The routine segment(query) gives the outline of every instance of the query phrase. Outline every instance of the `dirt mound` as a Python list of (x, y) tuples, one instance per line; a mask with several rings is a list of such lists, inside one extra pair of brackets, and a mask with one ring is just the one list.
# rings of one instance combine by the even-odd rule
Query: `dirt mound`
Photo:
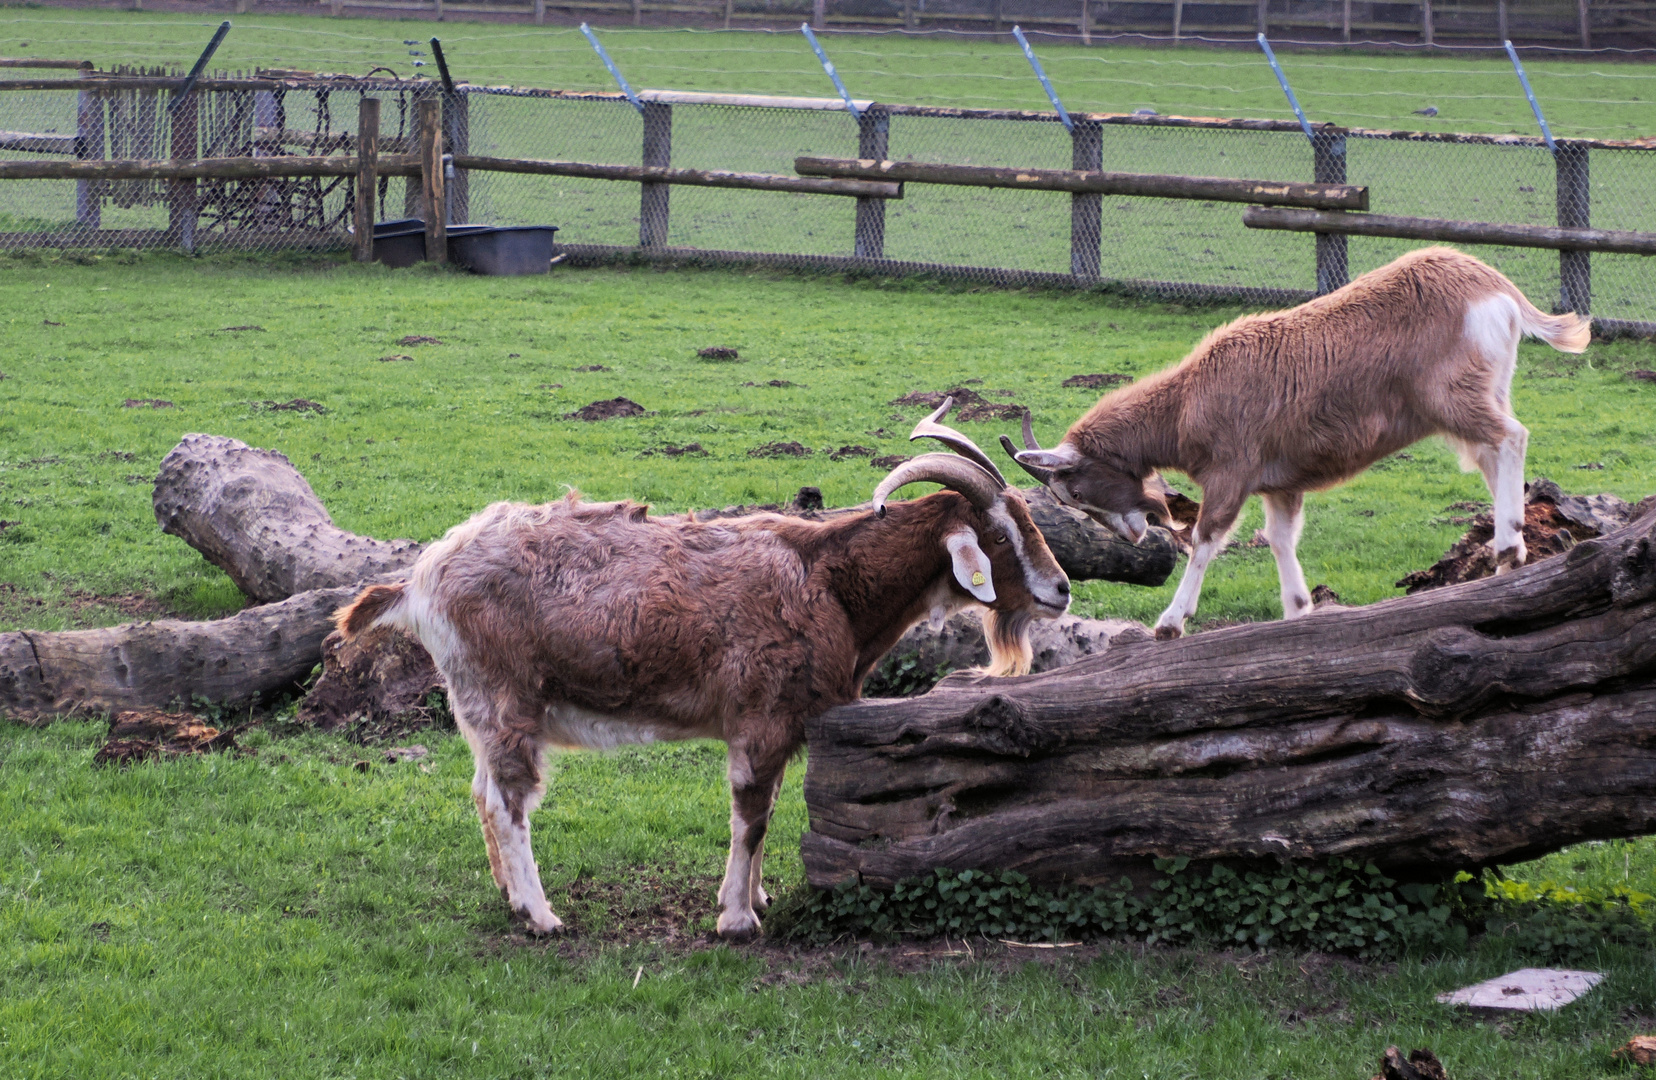
[(800, 385), (786, 380), (772, 379), (765, 383), (760, 383), (749, 381), (742, 384), (743, 387), (762, 387), (785, 388), (792, 388)]
[(435, 337), (420, 335), (408, 335), (397, 340), (396, 344), (406, 346), (439, 345), (444, 344), (441, 340)]
[(221, 332), (266, 332), (264, 327), (257, 325), (250, 325), (245, 325), (233, 326), (221, 328)]
[(608, 372), (613, 370), (607, 366), (600, 364), (576, 366), (573, 370), (579, 373), (587, 373)]
[(254, 403), (254, 407), (266, 411), (291, 411), (303, 413), (325, 414), (328, 410), (319, 403), (306, 399), (297, 398), (286, 402), (278, 402), (271, 400), (265, 400)]
[(681, 446), (670, 444), (664, 444), (643, 450), (639, 455), (640, 457), (661, 456), (672, 458), (684, 456), (707, 456), (707, 452), (699, 443), (694, 442)]
[(870, 460), (871, 467), (884, 470), (890, 470), (910, 460), (911, 456), (895, 454), (875, 457)]
[(737, 349), (728, 347), (711, 346), (699, 349), (697, 354), (700, 359), (725, 362), (739, 361), (740, 357)]
[(758, 458), (793, 457), (803, 457), (812, 455), (812, 450), (795, 441), (788, 442), (774, 442), (747, 450), (748, 456)]
[(1628, 372), (1626, 377), (1633, 380), (1656, 383), (1656, 371), (1644, 369), (1636, 369)]
[(876, 452), (874, 448), (858, 445), (847, 445), (830, 452), (829, 459), (836, 462), (854, 457), (872, 457)]
[(952, 389), (937, 392), (913, 391), (890, 401), (890, 405), (908, 407), (922, 407), (934, 410), (942, 405), (943, 401), (948, 398), (953, 398), (956, 406), (986, 405), (990, 403), (980, 394), (963, 386), (958, 386)]
[(295, 722), (327, 731), (347, 731), (353, 740), (372, 743), (390, 740), (412, 732), (450, 724), (443, 684), (429, 654), (412, 636), (381, 626), (346, 644), (335, 631), (322, 642), (323, 672), (298, 709)]
[(187, 713), (166, 713), (154, 708), (119, 712), (108, 733), (108, 740), (92, 759), (95, 765), (123, 765), (152, 758), (173, 757), (235, 748), (234, 733), (222, 731)]
[(1061, 385), (1068, 388), (1102, 389), (1133, 382), (1132, 376), (1121, 373), (1093, 373), (1074, 375), (1064, 380)]
[(176, 407), (172, 401), (161, 399), (125, 399), (122, 404), (122, 408), (144, 408), (159, 409)]
[(378, 358), (378, 362), (394, 362), (413, 361), (414, 357), (408, 354), (389, 354)]
[(644, 415), (646, 411), (641, 405), (624, 397), (618, 397), (614, 399), (595, 401), (571, 413), (565, 414), (563, 418), (591, 422)]
[[(1523, 534), (1529, 564), (1562, 553), (1582, 540), (1591, 539), (1626, 525), (1656, 506), (1656, 496), (1650, 496), (1634, 506), (1612, 495), (1576, 496), (1565, 495), (1555, 482), (1539, 477), (1527, 486)], [(1494, 554), (1489, 546), (1494, 534), (1493, 514), (1485, 510), (1486, 503), (1455, 503), (1447, 509), (1484, 509), (1470, 519), (1470, 529), (1429, 569), (1414, 571), (1395, 583), (1410, 594), (1424, 590), (1492, 576), (1495, 571)], [(1449, 521), (1459, 524), (1468, 519), (1451, 517)]]
[(1027, 407), (1016, 403), (997, 404), (993, 403), (971, 405), (960, 410), (954, 417), (959, 421), (1021, 420), (1028, 412)]

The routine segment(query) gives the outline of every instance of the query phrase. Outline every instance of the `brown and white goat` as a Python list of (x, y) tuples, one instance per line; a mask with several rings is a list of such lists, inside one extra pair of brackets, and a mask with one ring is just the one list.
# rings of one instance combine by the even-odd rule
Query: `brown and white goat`
[(1460, 454), (1463, 467), (1481, 469), (1496, 504), (1494, 546), (1499, 572), (1524, 564), (1523, 487), (1528, 431), (1513, 416), (1509, 391), (1521, 336), (1538, 336), (1560, 351), (1581, 352), (1590, 340), (1590, 326), (1582, 316), (1543, 314), (1499, 271), (1458, 250), (1436, 247), (1413, 251), (1325, 296), (1286, 311), (1245, 316), (1209, 334), (1181, 363), (1104, 397), (1050, 450), (1039, 449), (1026, 416), (1023, 451), (1001, 437), (1009, 453), (1059, 499), (1137, 544), (1154, 516), (1169, 521), (1158, 469), (1180, 470), (1202, 487), (1203, 498), (1185, 576), (1155, 628), (1157, 638), (1179, 637), (1196, 606), (1206, 567), (1225, 542), (1249, 494), (1262, 495), (1266, 536), (1277, 562), (1285, 618), (1307, 615), (1312, 605), (1295, 550), (1303, 523), (1303, 493), (1332, 487), (1424, 437), (1441, 434)]
[[(704, 522), (648, 516), (643, 504), (583, 504), (576, 495), (543, 506), (495, 503), (426, 549), (403, 583), (370, 586), (335, 617), (346, 639), (385, 623), (418, 635), (446, 681), (458, 726), (472, 747), (476, 766), (473, 790), (495, 882), (532, 933), (554, 933), (563, 925), (547, 904), (529, 841), (529, 816), (543, 793), (543, 755), (550, 746), (605, 748), (664, 739), (717, 738), (727, 742), (732, 804), (730, 853), (719, 899), (718, 933), (737, 938), (755, 934), (768, 899), (761, 885), (762, 845), (786, 763), (801, 747), (806, 719), (859, 696), (862, 679), (911, 625), (973, 603), (985, 605), (992, 675), (1023, 674), (1030, 665), (1029, 623), (1067, 611), (1070, 587), (1018, 493), (969, 439), (938, 423), (947, 402), (911, 436), (938, 438), (960, 454), (930, 453), (903, 463), (877, 485), (872, 509), (820, 522), (769, 514)], [(886, 506), (895, 489), (924, 480), (948, 490)]]

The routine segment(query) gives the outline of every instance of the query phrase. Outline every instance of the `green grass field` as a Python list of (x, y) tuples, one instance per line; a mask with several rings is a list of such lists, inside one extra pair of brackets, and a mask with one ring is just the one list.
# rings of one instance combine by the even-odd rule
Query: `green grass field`
[[(381, 765), (376, 749), (294, 730), (278, 716), (240, 737), (249, 753), (95, 769), (103, 725), (72, 720), (37, 729), (0, 719), (0, 1076), (28, 1077), (865, 1076), (1370, 1077), (1385, 1045), (1433, 1047), (1455, 1077), (1629, 1077), (1609, 1050), (1656, 1023), (1656, 977), (1649, 952), (1606, 945), (1579, 961), (1610, 976), (1590, 997), (1557, 1015), (1498, 1022), (1454, 1015), (1431, 995), (1536, 961), (1510, 926), (1451, 956), (1370, 965), (1280, 952), (1259, 955), (1115, 946), (1032, 952), (981, 940), (817, 949), (707, 945), (728, 834), (722, 748), (701, 742), (557, 757), (534, 841), (553, 906), (581, 936), (549, 945), (514, 935), (490, 880), (468, 795), (469, 752), (456, 735), (426, 732), (427, 762)], [(118, 256), (0, 257), (0, 631), (110, 625), (131, 617), (222, 616), (245, 603), (226, 577), (153, 523), (150, 479), (182, 433), (208, 431), (287, 453), (345, 529), (428, 541), (493, 499), (550, 500), (572, 485), (594, 498), (639, 497), (663, 510), (785, 500), (802, 484), (820, 485), (831, 505), (865, 500), (881, 474), (860, 457), (833, 463), (824, 452), (850, 443), (898, 454), (918, 413), (889, 400), (978, 378), (987, 397), (1030, 405), (1042, 441), (1054, 439), (1094, 396), (1058, 385), (1072, 373), (1155, 371), (1241, 309), (1136, 304), (1092, 294), (973, 290), (762, 273), (612, 269), (514, 280), (354, 266), (334, 257)], [(1514, 389), (1518, 414), (1532, 430), (1529, 474), (1634, 499), (1656, 490), (1655, 388), (1624, 373), (1656, 367), (1656, 345), (1615, 341), (1573, 358), (1525, 344)], [(1395, 579), (1434, 560), (1462, 531), (1451, 506), (1488, 495), (1433, 441), (1307, 503), (1306, 574), (1356, 604), (1396, 596)], [(828, 45), (861, 94), (956, 104), (1042, 105), (1017, 64), (961, 42), (831, 38)], [(603, 32), (639, 85), (820, 94), (815, 67), (790, 37)], [(211, 25), (197, 17), (6, 8), (0, 51), (187, 62)], [(366, 70), (432, 24), (238, 17), (223, 62)], [(1175, 64), (1251, 62), (1245, 54), (1040, 48), (1052, 69), (1160, 79), (1184, 96), (1138, 100), (1111, 82), (1085, 107), (1282, 115), (1280, 106), (1173, 87)], [(605, 76), (565, 31), (454, 25), (450, 56), (488, 56), (476, 80), (605, 88)], [(1656, 842), (1586, 844), (1508, 871), (1517, 881), (1656, 890)], [(1276, 618), (1276, 579), (1267, 552), (1238, 546), (1211, 568), (1198, 621)], [(766, 873), (774, 893), (801, 887), (802, 769), (794, 767), (780, 800)], [(1078, 613), (1154, 619), (1173, 587), (1077, 585)], [(1405, 58), (1287, 58), (1304, 97), (1317, 63), (1401, 67), (1440, 91), (1446, 82)], [(619, 395), (641, 402), (649, 416), (588, 424), (562, 418), (582, 404)], [(686, 229), (724, 212), (762, 239), (775, 221), (673, 195)], [(804, 459), (749, 457), (750, 448), (795, 439), (816, 451)], [(1557, 125), (1624, 122), (1611, 106), (1586, 106)], [(738, 347), (740, 364), (697, 360), (705, 345)], [(1011, 423), (961, 425), (986, 447)], [(708, 456), (669, 458), (647, 450), (693, 442)], [(322, 414), (268, 408), (300, 397), (323, 405)], [(628, 229), (630, 187), (610, 213)], [(442, 345), (399, 346), (410, 333), (441, 338)], [(1560, 64), (1562, 86), (1590, 71)]]

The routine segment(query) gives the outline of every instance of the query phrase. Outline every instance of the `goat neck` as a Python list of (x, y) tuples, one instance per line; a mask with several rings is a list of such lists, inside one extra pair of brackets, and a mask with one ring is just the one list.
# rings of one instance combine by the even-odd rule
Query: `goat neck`
[(1064, 440), (1086, 457), (1110, 463), (1130, 475), (1142, 477), (1159, 468), (1183, 468), (1178, 437), (1182, 392), (1179, 384), (1182, 375), (1176, 367), (1159, 373), (1105, 396), (1071, 426)]

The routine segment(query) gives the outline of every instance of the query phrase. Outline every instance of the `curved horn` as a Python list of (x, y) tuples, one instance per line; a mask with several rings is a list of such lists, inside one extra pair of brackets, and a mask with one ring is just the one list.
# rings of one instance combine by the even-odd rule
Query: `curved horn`
[[(1004, 450), (1023, 469), (1043, 484), (1048, 484), (1053, 474), (1052, 470), (1032, 466), (1019, 461), (1017, 457), (1018, 451), (1008, 436), (1001, 434), (1000, 441)], [(1023, 418), (1022, 435), (1026, 450), (1041, 450), (1033, 432), (1031, 414), (1026, 411)]]
[(924, 437), (938, 440), (960, 455), (980, 466), (1003, 487), (1007, 486), (1005, 479), (991, 459), (967, 436), (938, 422), (953, 406), (953, 397), (947, 397), (938, 409), (918, 423), (909, 437), (911, 442)]
[(930, 453), (922, 455), (900, 465), (884, 478), (876, 488), (872, 502), (877, 514), (884, 517), (886, 500), (892, 492), (907, 484), (922, 481), (938, 483), (963, 495), (981, 510), (987, 510), (1000, 496), (1005, 484), (997, 481), (978, 465), (967, 458), (945, 453)]

